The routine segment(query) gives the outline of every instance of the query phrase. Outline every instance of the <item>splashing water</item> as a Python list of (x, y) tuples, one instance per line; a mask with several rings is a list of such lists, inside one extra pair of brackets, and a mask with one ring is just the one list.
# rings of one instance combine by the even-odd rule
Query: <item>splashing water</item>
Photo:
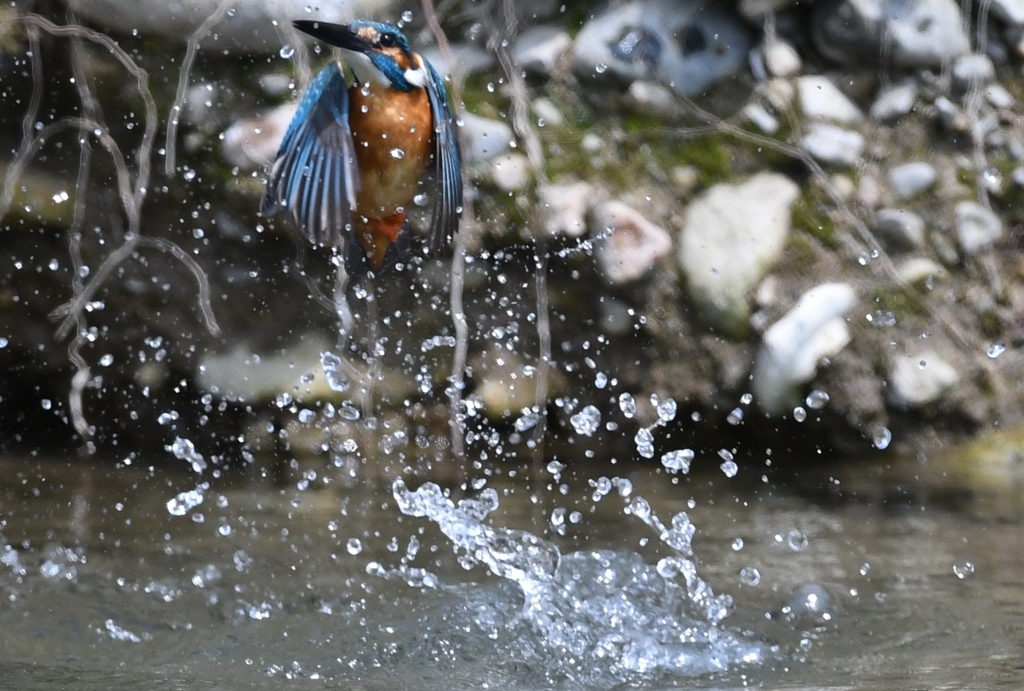
[(718, 625), (733, 609), (731, 596), (718, 595), (699, 577), (690, 542), (695, 529), (685, 513), (678, 513), (666, 527), (643, 498), (633, 494), (627, 480), (601, 478), (604, 487), (617, 487), (626, 504), (626, 511), (650, 526), (673, 553), (653, 566), (644, 562), (640, 554), (605, 550), (589, 550), (562, 555), (554, 544), (528, 532), (484, 524), (486, 517), (498, 507), (498, 494), (487, 488), (475, 499), (449, 500), (438, 485), (429, 482), (412, 492), (400, 478), (391, 486), (397, 503), (404, 515), (431, 519), (450, 540), (467, 568), (483, 563), (495, 575), (519, 586), (523, 599), (521, 609), (511, 612), (499, 589), (470, 608), (474, 626), (509, 649), (509, 654), (528, 663), (550, 683), (584, 684), (602, 688), (640, 684), (673, 677), (687, 677), (720, 671), (738, 665), (764, 663), (774, 650), (758, 642), (744, 640)]

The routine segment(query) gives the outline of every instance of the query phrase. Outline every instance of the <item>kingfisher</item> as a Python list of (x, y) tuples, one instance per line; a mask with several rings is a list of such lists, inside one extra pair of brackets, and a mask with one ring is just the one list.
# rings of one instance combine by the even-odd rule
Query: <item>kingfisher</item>
[[(439, 188), (430, 223), (429, 250), (432, 254), (448, 244), (459, 225), (463, 205), (461, 159), (453, 115), (442, 79), (427, 59), (412, 51), (407, 37), (394, 25), (362, 20), (345, 25), (301, 19), (292, 23), (296, 29), (339, 49), (345, 64), (331, 61), (309, 85), (285, 135), (269, 175), (259, 213), (268, 216), (284, 209), (313, 244), (340, 248), (347, 273), (353, 276), (388, 268), (404, 257), (409, 245), (406, 214), (428, 169), (433, 172)], [(352, 81), (347, 80), (344, 64), (352, 72)]]

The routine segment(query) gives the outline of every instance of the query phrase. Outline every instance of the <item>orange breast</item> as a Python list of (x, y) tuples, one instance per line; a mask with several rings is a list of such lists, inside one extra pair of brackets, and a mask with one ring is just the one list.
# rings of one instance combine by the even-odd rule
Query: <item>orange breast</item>
[(425, 89), (417, 88), (407, 93), (376, 87), (354, 86), (349, 91), (351, 101), (350, 122), (361, 179), (361, 187), (357, 197), (357, 214), (369, 218), (382, 218), (390, 216), (410, 204), (429, 160), (431, 139), (433, 134), (433, 120), (428, 95)]

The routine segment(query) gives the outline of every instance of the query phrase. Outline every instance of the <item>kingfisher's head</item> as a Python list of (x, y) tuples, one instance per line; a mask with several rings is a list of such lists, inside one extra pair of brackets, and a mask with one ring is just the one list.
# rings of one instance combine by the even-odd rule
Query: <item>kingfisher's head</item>
[(347, 25), (341, 25), (309, 20), (299, 20), (292, 23), (297, 29), (342, 50), (347, 64), (355, 74), (360, 83), (370, 83), (407, 92), (425, 86), (428, 76), (422, 58), (412, 52), (407, 38), (397, 27), (384, 23), (360, 20)]

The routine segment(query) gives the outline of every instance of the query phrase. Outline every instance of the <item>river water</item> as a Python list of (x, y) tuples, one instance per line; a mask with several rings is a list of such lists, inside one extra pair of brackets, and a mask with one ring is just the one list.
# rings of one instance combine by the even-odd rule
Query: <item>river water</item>
[[(954, 491), (929, 464), (898, 459), (806, 466), (790, 473), (742, 465), (734, 478), (698, 457), (689, 476), (674, 476), (652, 465), (577, 465), (560, 470), (484, 466), (470, 490), (431, 518), (398, 507), (430, 479), (408, 475), (395, 487), (391, 478), (352, 479), (323, 470), (314, 480), (275, 481), (258, 468), (205, 479), (162, 463), (9, 458), (0, 462), (0, 672), (4, 689), (278, 689), (283, 687), (364, 689), (715, 688), (849, 689), (940, 688), (1020, 688), (1024, 680), (1024, 577), (1020, 503), (980, 492)], [(667, 558), (697, 565), (700, 580), (734, 610), (716, 626), (665, 568)], [(674, 550), (638, 516), (641, 496), (664, 524), (683, 511), (695, 528), (692, 560)], [(490, 545), (486, 549), (453, 548), (452, 517), (462, 516), (461, 535)], [(531, 546), (503, 562), (491, 547), (499, 543)], [(527, 571), (557, 568), (562, 586), (549, 574), (507, 573), (525, 557)], [(570, 636), (585, 635), (601, 644), (579, 651)], [(204, 500), (182, 511), (181, 495)], [(527, 612), (531, 590), (541, 618)], [(567, 610), (552, 613), (557, 593)]]

